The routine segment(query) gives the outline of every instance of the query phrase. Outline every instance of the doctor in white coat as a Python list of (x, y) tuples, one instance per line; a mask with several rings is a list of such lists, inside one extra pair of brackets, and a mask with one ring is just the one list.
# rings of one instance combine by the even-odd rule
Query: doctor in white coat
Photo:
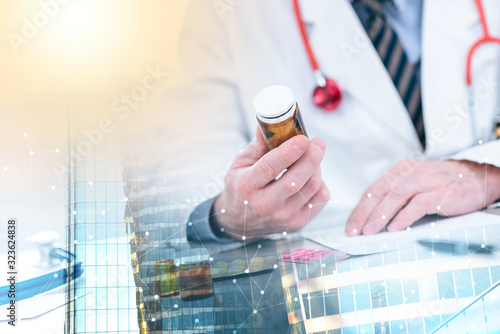
[[(308, 39), (324, 75), (337, 81), (343, 92), (342, 102), (334, 112), (326, 112), (312, 102), (312, 92), (316, 84), (293, 11), (292, 0), (228, 0), (202, 1), (193, 0), (187, 10), (185, 26), (179, 38), (179, 61), (183, 71), (177, 84), (170, 91), (161, 112), (155, 118), (155, 133), (169, 141), (162, 150), (171, 162), (165, 167), (177, 171), (175, 179), (189, 191), (192, 207), (187, 237), (195, 240), (240, 240), (274, 233), (297, 232), (314, 220), (324, 227), (333, 224), (345, 224), (347, 235), (374, 234), (387, 227), (389, 231), (404, 229), (426, 214), (457, 215), (482, 209), (500, 198), (500, 141), (494, 137), (496, 120), (500, 113), (500, 46), (492, 44), (479, 47), (472, 61), (472, 87), (468, 89), (465, 79), (467, 52), (484, 33), (474, 0), (401, 0), (397, 12), (386, 13), (410, 60), (420, 63), (421, 96), (426, 138), (424, 150), (404, 103), (349, 0), (299, 0)], [(311, 141), (299, 135), (268, 154), (258, 131), (253, 104), (254, 96), (263, 88), (277, 83), (291, 88), (299, 105)], [(495, 0), (483, 0), (489, 33), (500, 36), (500, 3)], [(283, 169), (292, 166), (279, 180), (270, 183)], [(250, 141), (249, 145), (238, 153)]]

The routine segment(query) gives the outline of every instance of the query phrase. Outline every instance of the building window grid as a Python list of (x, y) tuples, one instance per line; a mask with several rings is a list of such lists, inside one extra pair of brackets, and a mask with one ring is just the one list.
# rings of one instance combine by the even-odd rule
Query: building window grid
[[(453, 290), (454, 295), (453, 299), (459, 299), (456, 283), (456, 272), (458, 269), (454, 270), (448, 271), (451, 275)], [(419, 290), (418, 295), (419, 301), (422, 302), (423, 298), (423, 288), (422, 284), (421, 275), (418, 275), (417, 280)], [(438, 294), (438, 298), (441, 299), (442, 297), (439, 289), (438, 280), (435, 273), (433, 276), (434, 287)], [(426, 332), (432, 330), (425, 327), (427, 322), (423, 321), (427, 318), (434, 318), (432, 317), (426, 317), (422, 318), (422, 327)], [(491, 265), (486, 269), (488, 270), (490, 283), (493, 282), (493, 278), (492, 269)], [(358, 307), (357, 302), (355, 297), (354, 299), (354, 311), (358, 311)], [(448, 315), (443, 315), (439, 316), (442, 322), (446, 321)], [(420, 258), (419, 257), (415, 247), (414, 250), (414, 254), (416, 259)], [(472, 268), (468, 270), (470, 270), (471, 279), (473, 282), (473, 277)], [(350, 262), (351, 272), (353, 267), (352, 260), (353, 259), (349, 259)], [(385, 264), (385, 258), (382, 258), (382, 266), (386, 265)], [(403, 261), (399, 255), (398, 258), (398, 262), (400, 263)], [(342, 298), (342, 294), (339, 293), (339, 302)], [(478, 297), (478, 293), (474, 292), (474, 297)], [(309, 303), (309, 314), (311, 307)], [(402, 291), (404, 291), (404, 287), (402, 286)], [(407, 322), (404, 325), (409, 326)], [(405, 300), (402, 304), (406, 304)], [(352, 285), (353, 290), (355, 285)], [(372, 288), (370, 284), (370, 291)], [(400, 282), (403, 284), (401, 279)], [(307, 294), (310, 296), (310, 293)], [(484, 226), (483, 229), (484, 232)], [(386, 282), (386, 280), (383, 281)]]

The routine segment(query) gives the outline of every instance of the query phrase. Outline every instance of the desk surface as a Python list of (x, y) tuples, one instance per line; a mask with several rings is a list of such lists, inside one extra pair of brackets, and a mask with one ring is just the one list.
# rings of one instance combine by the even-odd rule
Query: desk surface
[[(239, 333), (281, 332), (300, 333), (428, 333), (472, 302), (492, 285), (500, 279), (500, 258), (495, 252), (480, 254), (471, 249), (465, 254), (455, 254), (446, 249), (437, 251), (418, 244), (391, 251), (363, 256), (322, 258), (304, 263), (278, 261), (280, 270), (261, 276), (239, 278), (235, 284), (231, 280), (214, 283), (213, 302), (209, 307), (213, 313), (213, 327), (206, 328), (207, 332), (224, 333), (234, 329)], [(281, 255), (301, 248), (321, 250), (325, 247), (311, 243), (304, 244), (304, 240), (283, 240), (275, 242), (266, 242), (261, 248)], [(475, 330), (470, 329), (470, 333), (479, 333), (488, 324), (490, 329), (500, 328), (492, 316), (488, 322), (476, 317), (472, 320)], [(496, 314), (500, 309), (498, 300), (483, 307), (482, 316)], [(488, 227), (475, 224), (468, 232), (461, 229), (462, 233), (488, 235)], [(256, 244), (249, 244), (245, 247), (248, 253), (254, 253)], [(441, 232), (441, 240), (454, 235)], [(186, 310), (194, 305), (183, 304)], [(498, 236), (489, 234), (489, 240)]]
[[(119, 332), (159, 333), (164, 332), (211, 333), (428, 333), (472, 302), (500, 278), (500, 258), (495, 251), (488, 254), (437, 252), (417, 244), (394, 251), (362, 256), (336, 256), (333, 260), (322, 257), (306, 263), (296, 263), (281, 261), (283, 253), (294, 252), (301, 248), (325, 251), (325, 246), (305, 242), (303, 238), (247, 243), (242, 248), (218, 254), (218, 245), (191, 244), (175, 239), (165, 239), (164, 234), (174, 235), (186, 227), (177, 226), (178, 231), (170, 231), (160, 224), (148, 225), (129, 222), (128, 247), (125, 242), (116, 242), (119, 251), (131, 254), (131, 263), (112, 262), (108, 258), (114, 243), (78, 243), (87, 256), (86, 280), (81, 289), (90, 292), (89, 299), (98, 301), (93, 311), (88, 303), (76, 305), (75, 310), (84, 318), (92, 313), (94, 322), (81, 331), (99, 327), (100, 321), (110, 321), (109, 316), (100, 317), (99, 308), (106, 309), (107, 315), (115, 311)], [(189, 294), (175, 293), (169, 295), (162, 292), (157, 282), (166, 279), (158, 271), (157, 262), (171, 259), (182, 268), (182, 263), (216, 263), (221, 255), (227, 261), (275, 257), (277, 266), (263, 274), (248, 274), (229, 279), (212, 281), (209, 289), (203, 282)], [(110, 289), (102, 290), (95, 282), (104, 275), (109, 283), (123, 269), (129, 278), (123, 288), (119, 288), (112, 309)], [(474, 324), (478, 334), (484, 327), (484, 315), (499, 314), (499, 295), (496, 301), (481, 305), (482, 309), (470, 324)], [(471, 235), (482, 235), (488, 238), (498, 238), (487, 227), (480, 224), (472, 227)], [(495, 317), (489, 316), (487, 324), (492, 328), (498, 328)], [(105, 260), (98, 256), (102, 246), (109, 253)], [(101, 293), (107, 293), (108, 305), (100, 304)], [(201, 271), (183, 279), (202, 276)], [(440, 234), (441, 239), (451, 235)]]

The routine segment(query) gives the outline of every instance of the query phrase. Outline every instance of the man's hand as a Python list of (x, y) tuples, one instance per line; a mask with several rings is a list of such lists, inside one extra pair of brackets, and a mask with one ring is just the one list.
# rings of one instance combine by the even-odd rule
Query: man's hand
[[(310, 142), (306, 137), (301, 135), (293, 137), (272, 151), (268, 152), (262, 135), (258, 129), (256, 137), (247, 148), (236, 157), (225, 178), (225, 189), (215, 200), (214, 206), (218, 228), (223, 228), (228, 235), (238, 240), (254, 237), (261, 237), (271, 233), (294, 232), (302, 228), (320, 212), (329, 200), (330, 195), (321, 177), (320, 163), (325, 153), (325, 142), (320, 139), (315, 139)], [(289, 168), (279, 180), (273, 181), (285, 168)]]
[(375, 234), (382, 230), (389, 222), (388, 231), (398, 231), (406, 228), (427, 214), (439, 214), (447, 216), (455, 216), (475, 211), (483, 208), (500, 198), (500, 168), (489, 165), (466, 161), (414, 161), (404, 160), (397, 165), (368, 188), (351, 214), (346, 225), (346, 233), (350, 236)]

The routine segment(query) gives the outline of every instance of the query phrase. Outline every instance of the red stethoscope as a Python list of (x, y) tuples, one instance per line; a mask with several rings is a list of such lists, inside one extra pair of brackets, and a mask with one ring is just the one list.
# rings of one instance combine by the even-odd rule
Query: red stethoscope
[(342, 92), (337, 82), (331, 79), (324, 77), (320, 69), (310, 44), (303, 22), (299, 5), (297, 0), (293, 0), (293, 3), (295, 15), (302, 39), (305, 48), (316, 80), (316, 87), (313, 93), (313, 103), (328, 112), (334, 111), (340, 104), (342, 99)]
[[(334, 80), (324, 77), (321, 71), (308, 39), (303, 22), (299, 5), (297, 0), (293, 0), (293, 5), (296, 19), (304, 46), (316, 81), (316, 86), (313, 93), (313, 103), (328, 112), (334, 111), (340, 104), (342, 100), (342, 91), (338, 83)], [(500, 38), (493, 37), (489, 32), (486, 22), (482, 0), (474, 0), (479, 13), (484, 35), (472, 45), (468, 52), (466, 70), (466, 82), (467, 86), (471, 87), (471, 64), (473, 55), (479, 46), (489, 43), (500, 43)]]
[(473, 55), (479, 46), (490, 43), (500, 43), (500, 38), (494, 37), (490, 34), (487, 26), (486, 19), (482, 2), (482, 0), (475, 0), (475, 3), (480, 16), (480, 19), (483, 30), (483, 36), (473, 44), (469, 51), (467, 56), (466, 75), (466, 84), (470, 87), (472, 83), (471, 72), (471, 64)]

